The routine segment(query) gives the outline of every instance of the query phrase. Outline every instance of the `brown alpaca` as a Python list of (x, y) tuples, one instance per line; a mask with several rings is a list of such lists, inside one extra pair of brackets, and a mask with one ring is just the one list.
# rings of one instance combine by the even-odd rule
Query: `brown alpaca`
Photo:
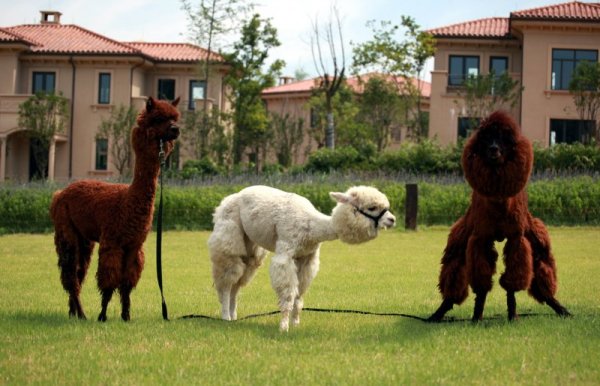
[(79, 297), (82, 284), (87, 272), (95, 242), (100, 243), (97, 277), (98, 287), (102, 297), (102, 308), (97, 320), (106, 321), (107, 306), (115, 290), (119, 290), (122, 307), (121, 318), (126, 321), (130, 319), (130, 294), (140, 278), (144, 265), (144, 254), (142, 247), (148, 233), (151, 229), (157, 180), (160, 168), (160, 142), (164, 143), (165, 157), (169, 155), (179, 134), (179, 128), (175, 124), (179, 117), (177, 106), (179, 98), (170, 103), (149, 97), (145, 109), (137, 116), (137, 126), (132, 129), (132, 144), (135, 154), (134, 178), (131, 185), (109, 183), (93, 180), (85, 180), (74, 182), (65, 189), (54, 194), (50, 209), (50, 213), (55, 229), (55, 242), (63, 287), (69, 294), (69, 316), (86, 319)]
[(505, 272), (500, 276), (500, 284), (507, 292), (508, 320), (517, 319), (515, 292), (528, 289), (530, 295), (541, 303), (546, 303), (560, 316), (570, 316), (569, 312), (556, 299), (557, 282), (555, 261), (551, 251), (549, 235), (542, 221), (533, 217), (529, 211), (525, 188), (532, 169), (533, 153), (530, 141), (520, 133), (518, 125), (505, 112), (495, 112), (480, 124), (479, 128), (466, 144), (462, 156), (462, 166), (467, 180), (473, 190), (471, 204), (466, 213), (452, 226), (441, 262), (441, 269), (438, 286), (443, 298), (442, 304), (428, 320), (436, 322), (441, 320), (454, 304), (460, 304), (467, 298), (469, 284), (476, 296), (472, 321), (482, 320), (486, 297), (492, 286), (492, 277), (495, 272), (498, 255), (493, 242), (507, 239), (504, 249)]

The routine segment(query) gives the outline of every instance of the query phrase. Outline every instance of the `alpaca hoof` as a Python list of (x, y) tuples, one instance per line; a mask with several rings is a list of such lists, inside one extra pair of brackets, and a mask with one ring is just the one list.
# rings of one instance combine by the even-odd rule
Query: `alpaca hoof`
[(101, 322), (106, 322), (107, 320), (107, 319), (106, 315), (101, 313), (98, 317), (98, 321)]
[(434, 314), (429, 317), (430, 318), (425, 319), (425, 322), (430, 323), (440, 323), (442, 320), (443, 316), (441, 317), (435, 314)]
[(282, 321), (280, 324), (280, 328), (279, 328), (281, 332), (287, 333), (289, 330), (289, 322), (287, 321)]
[(128, 314), (122, 314), (121, 316), (123, 321), (130, 321), (130, 315)]

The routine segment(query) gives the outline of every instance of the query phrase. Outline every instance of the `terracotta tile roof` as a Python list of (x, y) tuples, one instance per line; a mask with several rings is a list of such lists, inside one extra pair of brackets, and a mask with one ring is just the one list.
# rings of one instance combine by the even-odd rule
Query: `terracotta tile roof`
[(25, 37), (19, 35), (9, 31), (4, 28), (0, 28), (0, 42), (22, 42), (28, 44), (32, 44), (32, 42), (27, 40)]
[(437, 37), (460, 37), (497, 38), (503, 38), (510, 37), (509, 32), (509, 18), (504, 18), (494, 17), (470, 21), (433, 29), (426, 31)]
[(126, 45), (90, 31), (74, 25), (50, 24), (41, 24), (37, 25), (23, 25), (5, 28), (8, 31), (25, 37), (36, 44), (31, 49), (33, 52), (67, 54), (134, 54), (139, 53), (134, 49)]
[(570, 2), (513, 12), (510, 13), (510, 18), (499, 18), (499, 17), (480, 19), (428, 30), (428, 32), (437, 37), (495, 38), (510, 38), (509, 23), (512, 20), (551, 20), (562, 21), (566, 20), (579, 21), (600, 21), (600, 3), (588, 3), (577, 1)]
[[(142, 55), (156, 61), (177, 62), (194, 62), (206, 58), (208, 51), (195, 45), (184, 43), (156, 43), (134, 42), (130, 43), (117, 41), (75, 25), (51, 24), (31, 24), (0, 28), (0, 42), (23, 42), (30, 45), (31, 52), (51, 54), (137, 55)], [(210, 57), (216, 61), (223, 62), (223, 57), (213, 53)]]
[[(191, 44), (183, 43), (161, 43), (139, 42), (128, 42), (127, 45), (138, 50), (147, 56), (160, 61), (181, 62), (193, 62), (206, 59), (208, 55), (208, 51), (205, 49)], [(210, 59), (219, 62), (223, 62), (224, 60), (222, 56), (214, 53), (210, 55)]]
[[(271, 96), (280, 94), (301, 93), (307, 93), (318, 85), (319, 78), (313, 78), (311, 79), (298, 81), (272, 87), (263, 90), (262, 95), (267, 96)], [(362, 92), (362, 85), (359, 81), (358, 77), (351, 77), (346, 79), (347, 84), (356, 92)], [(421, 81), (421, 88), (423, 97), (429, 97), (431, 94), (431, 84), (426, 81)], [(376, 74), (372, 73), (371, 73), (360, 76), (364, 82), (370, 77)], [(412, 78), (412, 81), (416, 86), (417, 80)]]
[(562, 20), (581, 20), (600, 21), (600, 3), (588, 3), (577, 1), (570, 2), (536, 8), (513, 12), (510, 15), (512, 19), (542, 19), (547, 20), (551, 19)]
[(317, 86), (317, 82), (318, 78), (310, 79), (290, 82), (290, 83), (279, 85), (264, 89), (261, 94), (267, 95), (285, 93), (297, 93), (308, 92), (313, 88)]

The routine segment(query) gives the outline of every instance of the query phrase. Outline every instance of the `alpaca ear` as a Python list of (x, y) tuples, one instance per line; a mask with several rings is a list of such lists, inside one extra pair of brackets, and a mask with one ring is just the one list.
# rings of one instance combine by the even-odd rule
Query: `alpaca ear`
[(345, 193), (337, 192), (329, 192), (331, 198), (339, 203), (346, 204), (350, 204), (354, 202), (355, 197), (352, 196)]
[(180, 97), (178, 97), (174, 100), (173, 100), (171, 104), (172, 104), (172, 106), (176, 107), (178, 104), (180, 100)]
[(156, 103), (153, 97), (150, 96), (147, 101), (146, 104), (146, 111), (150, 112), (154, 107)]

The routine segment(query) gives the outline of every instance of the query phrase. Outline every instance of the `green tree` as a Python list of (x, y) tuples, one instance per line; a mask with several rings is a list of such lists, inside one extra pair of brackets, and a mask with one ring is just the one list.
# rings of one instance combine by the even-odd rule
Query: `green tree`
[(127, 107), (122, 104), (113, 109), (108, 119), (103, 118), (99, 127), (96, 137), (98, 139), (107, 139), (109, 144), (109, 149), (111, 156), (111, 161), (113, 165), (117, 170), (120, 176), (129, 176), (132, 156), (132, 151), (130, 137), (132, 127), (135, 125), (137, 114), (136, 110), (131, 106)]
[(594, 63), (585, 61), (579, 64), (576, 68), (572, 79), (569, 86), (569, 90), (573, 95), (573, 100), (582, 121), (591, 121), (594, 126), (596, 146), (600, 146), (600, 124), (599, 120), (600, 116), (600, 63), (596, 62)]
[[(432, 36), (426, 32), (421, 30), (412, 17), (402, 16), (400, 26), (389, 21), (380, 21), (379, 24), (373, 20), (367, 22), (367, 26), (371, 28), (373, 35), (372, 40), (356, 45), (353, 49), (353, 72), (357, 73), (361, 72), (374, 71), (385, 75), (386, 79), (394, 83), (400, 96), (405, 100), (408, 134), (412, 137), (418, 137), (427, 132), (426, 121), (421, 110), (422, 80), (423, 72), (427, 60), (432, 57), (435, 51), (435, 42)], [(403, 29), (404, 40), (398, 35)]]
[(30, 141), (30, 148), (32, 157), (35, 162), (36, 169), (34, 177), (41, 178), (46, 178), (48, 174), (48, 153), (51, 142), (55, 135), (64, 132), (65, 123), (69, 115), (68, 108), (68, 100), (61, 93), (57, 94), (52, 93), (38, 92), (19, 105), (19, 116), (18, 123), (20, 127), (25, 129)]
[(213, 55), (213, 51), (220, 52), (224, 49), (225, 41), (232, 33), (237, 33), (242, 25), (246, 16), (253, 10), (254, 4), (246, 0), (198, 0), (196, 5), (193, 5), (191, 0), (181, 0), (182, 8), (187, 16), (188, 24), (188, 36), (197, 45), (207, 49), (207, 56), (201, 59), (200, 77), (204, 82), (204, 89), (203, 112), (190, 118), (197, 121), (194, 125), (197, 129), (196, 133), (188, 132), (188, 137), (195, 136), (194, 142), (200, 145), (195, 152), (199, 152), (198, 159), (204, 157), (206, 150), (204, 146), (206, 132), (211, 132), (215, 123), (211, 118), (219, 117), (210, 111), (208, 102), (209, 90), (209, 77), (211, 66), (215, 63), (217, 58)]
[(304, 120), (300, 118), (295, 119), (288, 114), (281, 115), (273, 112), (270, 116), (271, 143), (272, 148), (274, 149), (278, 160), (278, 163), (285, 167), (291, 166), (294, 157), (299, 153), (304, 137)]
[(399, 129), (402, 121), (402, 105), (396, 88), (382, 77), (378, 76), (371, 76), (365, 84), (363, 92), (360, 97), (359, 110), (359, 120), (363, 122), (369, 133), (369, 137), (373, 140), (379, 152), (383, 151), (391, 142), (391, 137), (393, 129)]
[(464, 116), (471, 118), (470, 126), (473, 130), (477, 125), (479, 120), (488, 115), (495, 110), (500, 109), (505, 109), (509, 110), (515, 107), (519, 101), (522, 92), (522, 88), (518, 80), (513, 80), (507, 72), (503, 72), (499, 77), (493, 71), (485, 75), (469, 76), (462, 87), (457, 90), (458, 95), (462, 98), (454, 101), (457, 106)]
[(255, 14), (242, 28), (240, 41), (235, 43), (233, 52), (226, 55), (226, 59), (232, 68), (231, 72), (226, 76), (225, 81), (232, 91), (230, 95), (233, 108), (234, 133), (233, 138), (233, 164), (239, 164), (245, 150), (250, 149), (254, 155), (257, 169), (259, 170), (260, 158), (266, 149), (268, 129), (268, 119), (266, 109), (261, 98), (261, 93), (264, 88), (273, 86), (284, 65), (284, 61), (276, 60), (264, 70), (271, 49), (280, 45), (277, 35), (277, 31), (271, 24), (270, 19), (261, 19), (260, 15)]

